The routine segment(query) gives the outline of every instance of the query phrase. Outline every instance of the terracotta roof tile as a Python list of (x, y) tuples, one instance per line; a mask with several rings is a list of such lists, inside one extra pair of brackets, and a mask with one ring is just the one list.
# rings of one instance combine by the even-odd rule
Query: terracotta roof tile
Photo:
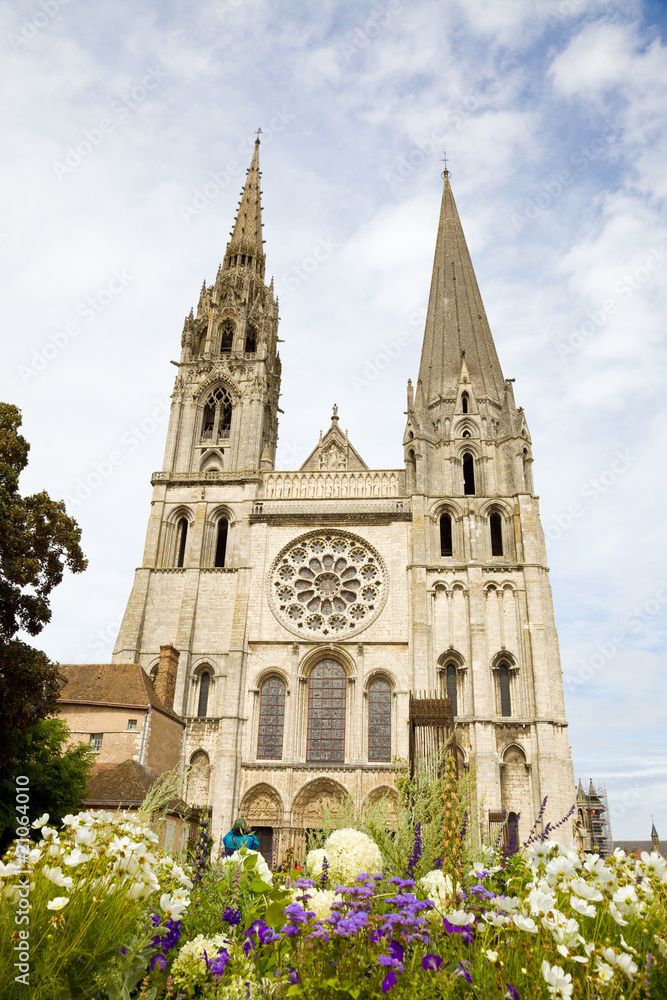
[(110, 664), (60, 664), (58, 669), (64, 682), (59, 697), (64, 702), (105, 704), (141, 708), (153, 707), (172, 718), (182, 721), (176, 713), (166, 708), (157, 694), (150, 678), (138, 663), (114, 663)]

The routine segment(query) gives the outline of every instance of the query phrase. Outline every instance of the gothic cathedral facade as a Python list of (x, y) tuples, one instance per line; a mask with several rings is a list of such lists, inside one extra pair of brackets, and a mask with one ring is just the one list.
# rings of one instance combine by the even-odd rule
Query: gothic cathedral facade
[(278, 302), (265, 278), (258, 139), (223, 263), (212, 286), (202, 286), (198, 308), (185, 319), (163, 468), (155, 474), (146, 544), (114, 652), (114, 662), (138, 662), (155, 678), (161, 645), (171, 639), (180, 654), (173, 709), (185, 719), (184, 763), (198, 763), (188, 789), (189, 801), (211, 810), (215, 838), (225, 833), (236, 815), (244, 815), (264, 837), (278, 832), (283, 846), (317, 824), (324, 804), (349, 800), (358, 808), (394, 793), (394, 759), (408, 753), (408, 702), (410, 691), (436, 691), (452, 697), (463, 766), (474, 763), (483, 834), (504, 814), (514, 817), (523, 840), (548, 795), (545, 820), (558, 821), (574, 802), (574, 782), (544, 537), (531, 475), (531, 443), (524, 412), (515, 405), (512, 384), (502, 373), (449, 182), (445, 177), (419, 377), (409, 391), (403, 469), (370, 470), (341, 429), (335, 407), (330, 427), (298, 471), (275, 470), (281, 364), (278, 352)]

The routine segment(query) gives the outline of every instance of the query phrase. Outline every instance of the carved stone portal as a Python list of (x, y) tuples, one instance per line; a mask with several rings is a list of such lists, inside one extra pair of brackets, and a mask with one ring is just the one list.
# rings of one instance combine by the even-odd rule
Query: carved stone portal
[(250, 826), (278, 827), (282, 824), (283, 814), (283, 807), (279, 793), (271, 786), (264, 782), (253, 787), (246, 792), (241, 803), (240, 814), (247, 821)]
[(292, 812), (294, 826), (302, 828), (320, 828), (323, 824), (323, 818), (325, 811), (336, 813), (345, 805), (350, 804), (350, 798), (346, 788), (331, 779), (325, 778), (319, 778), (309, 783), (300, 790), (294, 801)]

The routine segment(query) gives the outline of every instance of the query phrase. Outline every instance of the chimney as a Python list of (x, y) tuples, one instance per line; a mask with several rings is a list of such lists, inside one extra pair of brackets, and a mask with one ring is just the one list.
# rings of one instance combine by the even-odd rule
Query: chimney
[(154, 685), (157, 694), (165, 708), (173, 711), (176, 680), (180, 653), (171, 643), (160, 647), (160, 655), (157, 674)]

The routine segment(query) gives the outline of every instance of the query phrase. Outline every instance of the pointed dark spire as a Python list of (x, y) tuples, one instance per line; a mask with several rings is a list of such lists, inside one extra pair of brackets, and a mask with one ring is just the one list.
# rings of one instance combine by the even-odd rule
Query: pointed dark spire
[(263, 277), (265, 257), (263, 247), (259, 155), (260, 141), (257, 137), (252, 158), (233, 227), (226, 251), (225, 267), (237, 266), (242, 262), (238, 259), (240, 254), (249, 259), (243, 261), (243, 265), (257, 262)]
[(488, 396), (502, 404), (504, 396), (504, 379), (495, 348), (449, 181), (449, 170), (444, 170), (444, 185), (419, 376), (427, 406), (442, 395), (455, 396), (458, 387), (463, 356), (470, 375), (471, 383), (478, 398)]

